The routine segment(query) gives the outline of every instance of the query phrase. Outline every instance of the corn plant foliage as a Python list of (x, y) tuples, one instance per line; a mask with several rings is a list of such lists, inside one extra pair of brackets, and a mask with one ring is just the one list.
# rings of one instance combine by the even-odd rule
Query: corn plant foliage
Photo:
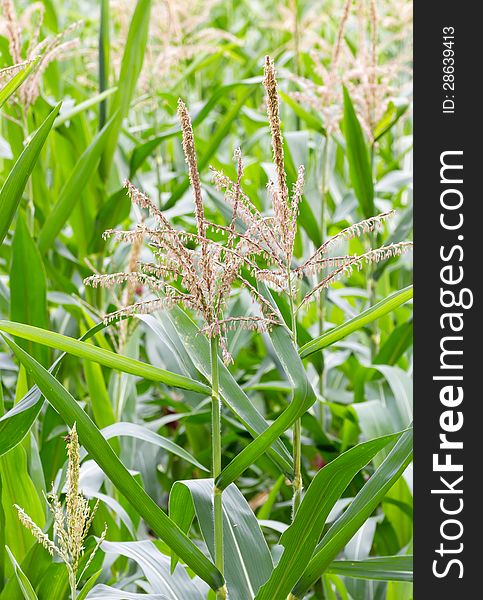
[(410, 600), (412, 596), (412, 287), (411, 283), (412, 163), (410, 4), (407, 0), (298, 2), (117, 0), (27, 3), (22, 0), (5, 0), (0, 7), (0, 296), (0, 600), (328, 600)]

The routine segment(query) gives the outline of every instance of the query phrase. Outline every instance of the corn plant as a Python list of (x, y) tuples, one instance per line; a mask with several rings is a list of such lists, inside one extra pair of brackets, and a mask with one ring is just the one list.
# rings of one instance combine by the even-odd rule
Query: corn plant
[(32, 4), (4, 0), (0, 28), (0, 378), (0, 600), (143, 598), (181, 600), (408, 599), (412, 597), (411, 394), (411, 153), (409, 5), (405, 0), (354, 2), (327, 0), (316, 10), (310, 2), (163, 2), (159, 0)]

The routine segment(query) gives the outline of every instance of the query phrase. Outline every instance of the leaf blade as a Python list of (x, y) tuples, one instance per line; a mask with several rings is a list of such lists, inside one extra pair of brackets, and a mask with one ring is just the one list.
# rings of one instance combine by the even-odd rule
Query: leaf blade
[(0, 191), (0, 245), (2, 244), (21, 199), (24, 190), (31, 173), (36, 163), (62, 103), (58, 103), (52, 110), (26, 146), (18, 158), (3, 185)]
[(162, 539), (203, 579), (215, 590), (223, 585), (223, 578), (216, 568), (181, 530), (159, 507), (136, 481), (114, 452), (99, 430), (66, 389), (45, 369), (9, 338), (4, 338), (19, 360), (29, 372), (46, 398), (69, 426), (76, 424), (81, 443), (113, 483), (151, 527), (156, 534)]
[(381, 450), (391, 441), (395, 439), (396, 434), (375, 439), (358, 445), (342, 454), (318, 472), (309, 487), (299, 508), (292, 524), (284, 533), (280, 541), (285, 549), (270, 579), (261, 589), (255, 600), (271, 600), (275, 598), (285, 598), (296, 583), (311, 557), (328, 516), (335, 503), (355, 475)]
[(105, 366), (168, 385), (205, 394), (211, 393), (209, 387), (191, 379), (118, 354), (80, 341), (60, 334), (20, 323), (14, 323), (10, 321), (0, 321), (0, 330), (17, 337), (34, 341), (79, 357), (94, 361)]
[(303, 598), (306, 591), (328, 567), (340, 550), (353, 536), (378, 505), (387, 492), (402, 474), (412, 458), (412, 449), (413, 433), (411, 429), (403, 433), (384, 461), (360, 491), (341, 517), (335, 522), (324, 536), (315, 550), (314, 554), (302, 576), (297, 583), (292, 591), (295, 598)]
[(364, 215), (367, 218), (374, 215), (375, 211), (374, 200), (374, 187), (371, 166), (368, 151), (361, 126), (360, 124), (347, 88), (343, 86), (344, 106), (344, 134), (346, 142), (347, 157), (349, 165), (349, 173), (352, 185)]
[(329, 346), (370, 323), (391, 312), (401, 305), (410, 300), (413, 296), (413, 286), (411, 285), (396, 292), (367, 309), (352, 319), (312, 340), (300, 348), (300, 354), (301, 358), (305, 358)]

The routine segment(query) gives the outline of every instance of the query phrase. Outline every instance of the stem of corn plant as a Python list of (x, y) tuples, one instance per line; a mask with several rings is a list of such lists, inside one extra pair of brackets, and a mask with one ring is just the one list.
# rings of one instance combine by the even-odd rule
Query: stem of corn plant
[[(300, 505), (302, 492), (301, 457), (301, 420), (300, 418), (295, 421), (293, 428), (293, 459), (294, 465), (293, 496), (293, 501), (292, 518), (294, 518)], [(291, 317), (292, 336), (295, 347), (297, 347), (297, 332), (296, 313), (294, 305), (294, 301), (292, 291), (292, 287), (290, 265), (287, 271), (289, 295), (289, 301)]]
[(76, 575), (72, 570), (71, 568), (68, 568), (69, 578), (69, 582), (71, 593), (71, 600), (76, 600), (77, 596), (77, 590)]
[[(322, 164), (321, 183), (321, 203), (320, 220), (321, 242), (325, 242), (326, 224), (326, 194), (327, 180), (328, 158), (328, 150), (329, 138), (326, 136), (321, 159)], [(323, 335), (324, 323), (324, 314), (325, 290), (322, 291), (319, 297), (319, 335)], [(319, 394), (322, 399), (323, 396), (323, 381), (324, 359), (323, 351), (320, 354), (321, 366), (319, 376)], [(319, 422), (324, 432), (325, 430), (325, 420), (324, 405), (320, 403), (319, 406)]]
[[(212, 404), (212, 474), (215, 481), (221, 471), (221, 416), (219, 390), (218, 346), (218, 338), (215, 336), (210, 339), (211, 361), (212, 392), (211, 396)], [(223, 576), (224, 572), (223, 529), (222, 490), (214, 486), (213, 494), (214, 510), (214, 535), (215, 557), (215, 565)], [(217, 600), (224, 600), (226, 597), (226, 592), (223, 588), (216, 591)]]

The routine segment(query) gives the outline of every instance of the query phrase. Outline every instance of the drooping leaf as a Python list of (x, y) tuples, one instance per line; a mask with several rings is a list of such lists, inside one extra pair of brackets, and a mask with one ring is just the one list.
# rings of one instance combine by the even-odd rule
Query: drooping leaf
[(39, 328), (8, 321), (0, 321), (0, 330), (15, 336), (42, 344), (66, 352), (75, 356), (96, 362), (110, 368), (116, 369), (136, 376), (163, 383), (171, 386), (198, 392), (204, 394), (210, 394), (210, 388), (203, 384), (192, 380), (188, 378), (118, 354), (66, 336)]
[(215, 590), (223, 585), (223, 578), (217, 569), (171, 519), (163, 512), (138, 483), (119, 459), (94, 423), (64, 387), (45, 369), (10, 339), (5, 340), (37, 384), (40, 390), (66, 423), (71, 427), (76, 423), (80, 441), (107, 476), (158, 536), (162, 539), (205, 581)]
[[(177, 567), (174, 573), (170, 573), (170, 561), (168, 557), (161, 553), (151, 540), (147, 540), (131, 542), (103, 542), (101, 547), (104, 552), (127, 557), (135, 561), (140, 567), (149, 583), (150, 591), (154, 594), (159, 594), (168, 600), (206, 600), (207, 586), (196, 580), (192, 580), (182, 566)], [(97, 597), (92, 595), (88, 597)]]
[(203, 471), (207, 472), (209, 470), (204, 466), (183, 448), (178, 445), (171, 440), (162, 436), (147, 428), (137, 424), (125, 422), (119, 422), (104, 428), (101, 432), (106, 440), (114, 437), (125, 436), (131, 437), (157, 446), (175, 455), (192, 464)]
[[(33, 386), (12, 409), (0, 417), (0, 456), (4, 454), (13, 448), (22, 441), (29, 431), (41, 410), (43, 403), (42, 395), (37, 386)], [(80, 341), (89, 339), (104, 328), (105, 324), (101, 322), (88, 330), (80, 339)], [(65, 352), (58, 357), (50, 367), (49, 372), (55, 374), (66, 354)]]

